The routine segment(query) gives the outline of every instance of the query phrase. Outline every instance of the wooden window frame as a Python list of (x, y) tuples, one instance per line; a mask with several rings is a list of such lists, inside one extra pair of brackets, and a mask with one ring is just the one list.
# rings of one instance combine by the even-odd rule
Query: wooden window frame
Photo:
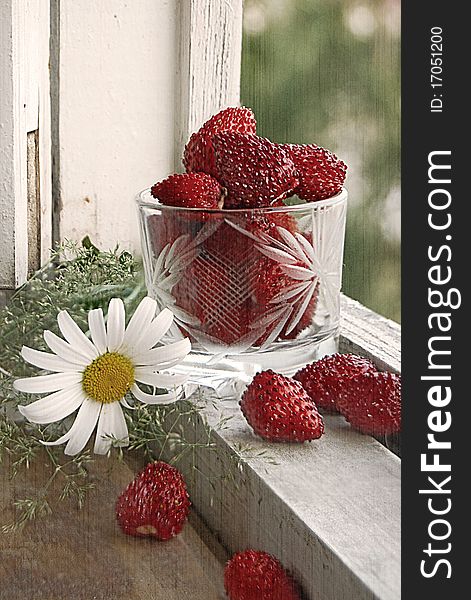
[(0, 118), (1, 126), (0, 153), (0, 302), (13, 290), (22, 284), (30, 273), (46, 260), (52, 245), (52, 220), (49, 70), (49, 0), (38, 2), (30, 0), (5, 0), (0, 7)]

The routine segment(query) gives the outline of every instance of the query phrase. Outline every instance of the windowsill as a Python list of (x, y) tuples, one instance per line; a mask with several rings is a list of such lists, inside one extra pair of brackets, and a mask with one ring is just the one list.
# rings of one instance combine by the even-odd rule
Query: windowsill
[[(196, 470), (185, 472), (188, 478), (193, 477), (192, 504), (222, 544), (232, 553), (248, 547), (263, 549), (276, 555), (301, 584), (308, 598), (326, 600), (396, 599), (400, 597), (400, 459), (375, 439), (355, 432), (340, 416), (326, 416), (326, 433), (321, 440), (306, 444), (268, 444), (251, 433), (235, 400), (220, 402), (217, 410), (208, 401), (205, 413), (210, 425), (215, 425), (222, 415), (231, 417), (228, 428), (212, 433), (219, 451), (196, 456)], [(343, 298), (343, 317), (340, 351), (351, 351), (369, 356), (382, 369), (400, 371), (400, 327), (347, 298)], [(236, 465), (240, 447), (246, 448), (238, 469)], [(214, 480), (214, 488), (208, 484), (208, 477)]]

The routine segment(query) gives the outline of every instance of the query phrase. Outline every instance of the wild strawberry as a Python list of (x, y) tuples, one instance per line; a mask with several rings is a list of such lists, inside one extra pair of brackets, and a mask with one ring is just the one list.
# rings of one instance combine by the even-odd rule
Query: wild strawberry
[(315, 201), (325, 199), (333, 196), (341, 191), (346, 176), (347, 166), (331, 152), (329, 150), (313, 145), (282, 144), (282, 148), (286, 149), (296, 168), (300, 182), (295, 192), (300, 198), (309, 201)]
[[(193, 262), (174, 291), (174, 295), (179, 299), (179, 306), (197, 317), (202, 325), (198, 328), (215, 343), (219, 342), (228, 345), (235, 344), (251, 333), (252, 317), (259, 320), (261, 308), (258, 304), (259, 298), (256, 292), (258, 279), (264, 272), (269, 259), (256, 251), (256, 241), (233, 226), (239, 227), (258, 237), (264, 234), (277, 236), (276, 222), (269, 216), (257, 214), (258, 211), (238, 211), (244, 214), (230, 214), (230, 223), (219, 213), (212, 218), (212, 224), (216, 224), (220, 220), (219, 226), (201, 245), (197, 260)], [(271, 309), (272, 305), (266, 306), (265, 298), (259, 297), (265, 309)], [(290, 225), (295, 227), (295, 221)]]
[(363, 433), (373, 435), (385, 435), (398, 432), (401, 427), (401, 376), (387, 372), (366, 372), (349, 381), (348, 386), (344, 386), (337, 401), (338, 407), (341, 413), (352, 426)]
[[(281, 300), (277, 300), (284, 291), (292, 294), (293, 284), (300, 283), (285, 273), (281, 264), (271, 259), (263, 257), (260, 262), (260, 266), (253, 284), (253, 293), (255, 305), (252, 319), (256, 321), (262, 318), (269, 312), (274, 310), (281, 304)], [(312, 323), (318, 300), (318, 295), (319, 284), (314, 282), (315, 288), (307, 305), (303, 309), (303, 303), (309, 290), (300, 293), (296, 296), (291, 295), (289, 299), (284, 301), (287, 308), (291, 308), (290, 314), (277, 339), (294, 339)], [(261, 345), (270, 334), (270, 328), (257, 343)], [(302, 310), (298, 320), (294, 327), (291, 326), (292, 320), (297, 317), (298, 310)], [(298, 266), (306, 266), (301, 263), (294, 263)], [(278, 321), (284, 318), (283, 314)]]
[(271, 369), (257, 374), (243, 394), (240, 403), (242, 412), (256, 434), (270, 441), (302, 442), (319, 438), (325, 432), (322, 418), (319, 414), (316, 407), (300, 383), (294, 380), (275, 373)]
[(158, 199), (161, 203), (165, 205), (189, 208), (217, 209), (222, 207), (222, 191), (218, 182), (210, 176), (204, 173), (187, 173), (183, 174), (174, 174), (162, 181), (155, 184), (151, 189), (152, 196)]
[(198, 319), (200, 324), (194, 334), (190, 331), (190, 338), (198, 340), (197, 335), (203, 335), (202, 342), (206, 344), (229, 345), (237, 342), (247, 333), (248, 319), (249, 293), (244, 289), (242, 278), (245, 273), (245, 262), (234, 262), (229, 258), (215, 254), (211, 254), (203, 250), (196, 261), (189, 267), (181, 281), (175, 288), (175, 295), (179, 300), (179, 306)]
[(275, 557), (265, 552), (249, 549), (234, 555), (227, 563), (224, 572), (224, 584), (226, 592), (230, 600), (301, 600), (296, 587), (291, 577)]
[(294, 378), (300, 382), (310, 397), (318, 407), (325, 410), (334, 411), (338, 409), (337, 404), (337, 400), (342, 390), (347, 390), (351, 380), (361, 374), (369, 372), (376, 372), (377, 370), (374, 364), (369, 359), (351, 354), (333, 354), (325, 357), (315, 362), (308, 365), (296, 373)]
[(230, 107), (221, 111), (205, 122), (198, 132), (192, 134), (184, 150), (183, 163), (187, 172), (193, 172), (197, 171), (204, 172), (217, 178), (217, 171), (215, 167), (215, 159), (212, 141), (214, 134), (224, 131), (236, 131), (241, 133), (256, 134), (256, 121), (251, 109), (243, 107)]
[(291, 233), (295, 233), (298, 229), (297, 224), (297, 220), (293, 214), (288, 211), (286, 205), (281, 201), (271, 204), (274, 210), (264, 214), (270, 225), (268, 233), (273, 237), (279, 239), (279, 235), (275, 228), (282, 227)]
[(154, 462), (147, 465), (124, 490), (119, 497), (116, 504), (116, 515), (119, 526), (125, 534), (136, 536), (151, 536), (163, 541), (171, 538), (180, 533), (188, 516), (190, 503), (185, 483), (181, 474), (177, 469), (163, 462)]
[(147, 218), (146, 238), (147, 242), (152, 246), (152, 251), (157, 257), (167, 244), (171, 244), (179, 237), (191, 232), (190, 223), (186, 216), (185, 211), (178, 214), (171, 213), (163, 210), (161, 214), (152, 214)]
[(268, 206), (289, 196), (298, 184), (297, 172), (287, 150), (282, 147), (256, 135), (249, 135), (236, 132), (224, 132), (216, 134), (213, 138), (213, 142), (216, 158), (217, 178), (227, 189), (228, 193), (225, 203), (225, 208), (251, 208)]

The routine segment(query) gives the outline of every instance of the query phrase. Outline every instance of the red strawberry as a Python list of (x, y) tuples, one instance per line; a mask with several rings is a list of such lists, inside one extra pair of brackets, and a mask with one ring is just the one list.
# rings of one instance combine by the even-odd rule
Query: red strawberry
[(228, 195), (225, 201), (225, 208), (251, 208), (268, 206), (279, 200), (286, 198), (298, 185), (297, 173), (288, 151), (281, 146), (273, 143), (266, 139), (253, 135), (242, 134), (237, 132), (224, 132), (214, 135), (213, 142), (216, 158), (217, 178), (227, 189)]
[[(282, 264), (275, 260), (264, 257), (254, 284), (254, 298), (256, 302), (254, 320), (259, 319), (269, 312), (275, 310), (284, 303), (287, 308), (291, 308), (291, 312), (278, 337), (282, 339), (294, 339), (303, 331), (312, 324), (314, 313), (317, 305), (319, 284), (317, 280), (312, 282), (315, 288), (312, 294), (310, 288), (304, 290), (295, 295), (293, 288), (300, 281), (294, 279), (285, 272)], [(281, 242), (286, 242), (281, 235), (286, 233), (279, 229), (281, 227), (291, 233), (295, 233), (297, 229), (296, 219), (290, 214), (285, 211), (268, 215), (270, 220), (274, 221), (271, 225), (270, 236)], [(309, 265), (298, 260), (294, 265), (305, 268)], [(261, 344), (270, 333), (269, 329), (259, 342)], [(287, 298), (282, 298), (283, 291), (289, 294)], [(310, 300), (306, 300), (308, 293), (311, 295)], [(307, 306), (303, 306), (304, 300), (308, 302)], [(278, 321), (286, 317), (286, 312)]]
[[(252, 320), (257, 321), (269, 312), (275, 310), (283, 303), (291, 310), (288, 320), (276, 339), (294, 339), (300, 333), (312, 324), (314, 313), (317, 305), (319, 284), (315, 285), (314, 291), (306, 307), (303, 309), (303, 302), (307, 295), (303, 293), (283, 301), (274, 298), (285, 291), (290, 292), (294, 284), (300, 283), (284, 272), (280, 264), (265, 257), (261, 259), (257, 277), (253, 285), (255, 305)], [(261, 346), (275, 326), (276, 322), (257, 343)], [(295, 326), (291, 327), (292, 320), (296, 318), (298, 310), (303, 310), (299, 319)], [(300, 263), (295, 263), (296, 266), (305, 266)], [(285, 312), (277, 322), (284, 318)]]
[(297, 170), (300, 181), (295, 193), (302, 199), (309, 201), (315, 201), (325, 199), (333, 196), (341, 191), (346, 176), (347, 166), (330, 151), (315, 145), (305, 145), (285, 144), (281, 146), (286, 149)]
[(222, 191), (218, 182), (210, 176), (204, 173), (187, 173), (183, 174), (174, 174), (162, 181), (155, 184), (151, 189), (152, 196), (158, 199), (161, 203), (165, 205), (189, 208), (216, 209), (221, 208)]
[(369, 360), (365, 358), (351, 354), (333, 354), (325, 357), (311, 364), (300, 370), (295, 374), (294, 379), (298, 380), (318, 407), (331, 411), (337, 411), (337, 400), (341, 391), (345, 389), (348, 391), (348, 387), (352, 379), (363, 373), (372, 372), (376, 372), (377, 370), (374, 364)]
[[(272, 204), (274, 210), (265, 213), (265, 218), (270, 222), (270, 229), (269, 234), (279, 239), (279, 234), (276, 230), (277, 227), (282, 227), (291, 233), (295, 233), (297, 230), (297, 221), (294, 215), (287, 210), (287, 208), (281, 200)], [(275, 210), (280, 209), (282, 210)]]
[(147, 243), (151, 244), (153, 255), (158, 256), (165, 246), (172, 243), (179, 237), (191, 231), (189, 222), (184, 211), (175, 214), (174, 212), (162, 211), (161, 214), (151, 214), (147, 219), (147, 228), (146, 235)]
[[(245, 271), (246, 264), (242, 262), (234, 262), (225, 257), (203, 251), (187, 270), (181, 282), (175, 287), (174, 294), (179, 300), (179, 306), (199, 320), (198, 331), (204, 334), (200, 341), (206, 344), (227, 345), (235, 343), (241, 339), (247, 333), (248, 317), (249, 295), (242, 284), (241, 278)], [(195, 331), (193, 336), (190, 331), (190, 337), (199, 341)]]
[(344, 387), (338, 399), (337, 404), (341, 413), (352, 426), (363, 433), (373, 435), (385, 435), (399, 432), (401, 425), (401, 376), (388, 372), (364, 373), (349, 381), (348, 386)]
[(162, 540), (167, 540), (180, 533), (188, 516), (190, 503), (185, 483), (181, 474), (177, 469), (163, 462), (154, 462), (148, 464), (135, 478), (120, 495), (116, 504), (116, 515), (119, 526), (125, 534), (136, 536), (152, 536)]
[(215, 159), (212, 141), (214, 134), (224, 131), (236, 131), (241, 133), (256, 134), (256, 121), (251, 109), (243, 107), (230, 107), (221, 111), (212, 117), (200, 128), (198, 132), (192, 134), (184, 150), (183, 163), (187, 172), (202, 171), (217, 178), (217, 173), (215, 165)]
[[(179, 306), (200, 320), (202, 333), (214, 339), (212, 343), (235, 344), (251, 334), (250, 328), (253, 314), (259, 319), (258, 298), (255, 292), (258, 278), (264, 271), (269, 260), (256, 251), (254, 240), (231, 225), (218, 213), (212, 220), (212, 224), (217, 224), (217, 219), (220, 219), (219, 227), (201, 245), (198, 257), (187, 270), (175, 289), (174, 294), (178, 299)], [(242, 214), (230, 214), (230, 222), (256, 236), (266, 233), (277, 237), (276, 223), (271, 218), (254, 211), (249, 212), (237, 211)], [(295, 220), (290, 226), (295, 227)]]
[(230, 600), (301, 600), (295, 584), (290, 576), (275, 557), (265, 552), (250, 549), (236, 554), (227, 563), (224, 572), (224, 584), (226, 592)]
[(271, 370), (266, 370), (256, 375), (242, 396), (240, 403), (241, 410), (256, 434), (270, 441), (302, 442), (319, 438), (325, 432), (322, 418), (319, 414), (316, 407), (299, 382), (275, 373)]

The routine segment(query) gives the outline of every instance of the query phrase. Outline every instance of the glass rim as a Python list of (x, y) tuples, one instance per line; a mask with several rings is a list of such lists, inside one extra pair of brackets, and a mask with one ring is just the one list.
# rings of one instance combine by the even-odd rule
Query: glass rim
[(326, 208), (338, 205), (344, 203), (348, 197), (348, 191), (344, 186), (339, 193), (326, 199), (310, 202), (302, 202), (292, 205), (274, 206), (250, 208), (227, 208), (215, 209), (173, 206), (161, 204), (158, 200), (152, 197), (150, 193), (151, 188), (149, 187), (138, 193), (135, 199), (140, 208), (148, 208), (171, 212), (181, 213), (186, 212), (195, 214), (204, 213), (210, 213), (214, 215), (226, 215), (230, 213), (238, 214), (257, 213), (296, 212), (302, 212), (311, 209)]

